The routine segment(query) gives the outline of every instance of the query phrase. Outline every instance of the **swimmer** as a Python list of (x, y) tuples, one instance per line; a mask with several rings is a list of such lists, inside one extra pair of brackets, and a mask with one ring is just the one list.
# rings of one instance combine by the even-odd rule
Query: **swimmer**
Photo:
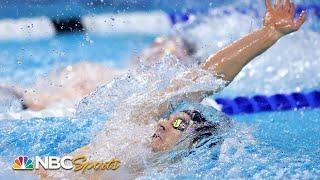
[(82, 62), (77, 64), (71, 65), (68, 66), (59, 71), (52, 71), (48, 77), (38, 79), (33, 87), (29, 88), (23, 88), (16, 86), (10, 86), (0, 85), (0, 90), (5, 91), (11, 91), (12, 96), (15, 96), (16, 98), (21, 100), (22, 109), (27, 109), (35, 111), (38, 111), (49, 107), (53, 107), (57, 105), (62, 103), (70, 105), (72, 108), (80, 100), (84, 97), (90, 94), (96, 87), (101, 86), (105, 84), (113, 78), (122, 74), (126, 71), (112, 68), (108, 68), (101, 65), (87, 62)]
[[(16, 86), (0, 85), (0, 91), (8, 91), (12, 96), (21, 101), (21, 109), (26, 110), (39, 111), (49, 107), (53, 107), (58, 104), (64, 104), (64, 107), (68, 106), (72, 107), (98, 87), (105, 84), (114, 78), (125, 73), (125, 69), (108, 68), (96, 63), (84, 62), (70, 65), (58, 72), (52, 71), (49, 77), (37, 79), (35, 85), (29, 88), (24, 88)], [(177, 35), (171, 35), (167, 37), (157, 37), (153, 43), (144, 49), (139, 57), (133, 57), (131, 66), (132, 70), (139, 63), (146, 65), (151, 65), (155, 63), (166, 55), (170, 54), (180, 59), (189, 59), (195, 51), (195, 48), (193, 44), (188, 42)]]
[[(234, 42), (208, 58), (204, 63), (199, 66), (204, 69), (210, 71), (227, 82), (228, 85), (242, 69), (247, 64), (256, 57), (263, 53), (279, 40), (282, 37), (298, 30), (304, 22), (306, 14), (305, 11), (302, 11), (297, 21), (294, 20), (295, 12), (295, 5), (289, 0), (277, 0), (273, 7), (270, 0), (265, 0), (266, 8), (266, 14), (264, 20), (264, 26), (260, 29)], [(195, 129), (199, 126), (206, 130), (206, 126), (214, 132), (218, 125), (211, 125), (207, 126), (204, 118), (199, 112), (187, 110), (171, 116), (166, 121), (160, 122), (154, 135), (150, 145), (153, 151), (157, 152), (167, 150), (173, 147), (181, 137), (182, 133), (190, 128)], [(194, 94), (196, 99), (205, 97), (198, 94)], [(191, 141), (191, 145), (197, 140), (197, 137)], [(168, 88), (167, 91), (172, 91), (172, 88)]]
[[(167, 36), (161, 36), (157, 37), (151, 45), (144, 49), (140, 55), (134, 59), (133, 60), (134, 65), (140, 63), (144, 64), (145, 65), (151, 65), (157, 62), (164, 57), (164, 56), (169, 54), (174, 56), (178, 59), (184, 62), (186, 62), (190, 61), (193, 56), (196, 52), (196, 45), (192, 42), (183, 37), (177, 33), (173, 34), (171, 34)], [(138, 59), (140, 61), (137, 63)]]
[[(71, 65), (70, 65), (57, 72), (53, 70), (48, 78), (39, 78), (33, 86), (29, 88), (24, 88), (17, 86), (0, 85), (0, 91), (8, 91), (12, 96), (21, 101), (21, 109), (26, 110), (39, 111), (50, 107), (54, 107), (57, 105), (65, 105), (62, 107), (73, 107), (83, 98), (87, 96), (98, 87), (103, 85), (112, 79), (127, 72), (124, 70), (104, 67), (96, 63), (83, 62)], [(174, 56), (184, 62), (189, 62), (193, 57), (196, 51), (195, 45), (178, 34), (172, 34), (170, 35), (157, 37), (151, 45), (142, 50), (140, 55), (131, 59), (131, 65), (130, 69), (135, 69), (137, 64), (152, 65), (169, 54)]]
[[(305, 20), (306, 14), (304, 10), (296, 21), (294, 18), (295, 14), (295, 5), (288, 0), (283, 1), (277, 0), (274, 6), (269, 0), (265, 0), (266, 12), (262, 28), (245, 36), (212, 55), (203, 63), (199, 65), (199, 68), (225, 81), (228, 85), (242, 69), (247, 64), (255, 58), (267, 50), (281, 38), (291, 33), (296, 31), (301, 27)], [(186, 109), (176, 113), (172, 114), (167, 118), (159, 122), (154, 133), (150, 141), (146, 146), (155, 154), (162, 153), (169, 151), (176, 147), (183, 137), (188, 137), (184, 144), (184, 148), (189, 148), (196, 147), (200, 145), (201, 140), (209, 136), (213, 136), (225, 127), (229, 126), (229, 121), (225, 120), (215, 123), (208, 121), (206, 117), (197, 109)], [(165, 103), (150, 105), (146, 102), (142, 102), (140, 107), (137, 108), (136, 114), (131, 114), (130, 119), (140, 120), (138, 124), (142, 122), (148, 122), (144, 119), (160, 119), (163, 114), (169, 110), (170, 106), (170, 98)], [(206, 97), (210, 96), (218, 90), (214, 91), (202, 91), (202, 90), (185, 93), (174, 94), (173, 98), (179, 102), (190, 99), (199, 102)], [(168, 86), (157, 94), (159, 100), (166, 99), (170, 93), (177, 92), (189, 84), (182, 81), (172, 80)], [(88, 154), (91, 150), (93, 154), (98, 154), (98, 149), (91, 148), (92, 142), (87, 147), (78, 149), (71, 154)], [(200, 71), (191, 71), (183, 74), (190, 79), (187, 82), (199, 81), (201, 75), (196, 72)], [(98, 137), (96, 144), (101, 145), (105, 141)], [(118, 142), (114, 141), (120, 145), (125, 142), (119, 142), (119, 133), (115, 138)], [(45, 177), (50, 177), (55, 175), (49, 175), (44, 172), (39, 173)], [(132, 147), (137, 146), (139, 142), (136, 141), (131, 143)], [(110, 135), (110, 132), (104, 132), (102, 138)], [(104, 149), (100, 152), (105, 153), (113, 149)], [(113, 120), (119, 122), (119, 118), (108, 119), (109, 122)], [(124, 139), (129, 139), (135, 135), (130, 134), (130, 136)], [(129, 128), (135, 127), (128, 123)], [(96, 173), (95, 178), (100, 177)], [(145, 132), (139, 131), (140, 134)], [(123, 131), (128, 131), (128, 128)]]
[[(198, 144), (201, 140), (219, 133), (219, 131), (226, 129), (230, 124), (230, 119), (225, 118), (219, 123), (214, 123), (210, 121), (206, 120), (205, 116), (197, 110), (184, 110), (178, 113), (170, 115), (167, 119), (159, 123), (155, 132), (152, 136), (152, 140), (149, 146), (153, 152), (157, 152), (164, 151), (171, 149), (180, 141), (182, 136), (187, 133), (189, 135), (189, 143), (185, 144), (186, 148), (191, 148), (197, 146), (201, 146)], [(221, 141), (215, 143), (208, 146), (213, 146), (221, 142)]]

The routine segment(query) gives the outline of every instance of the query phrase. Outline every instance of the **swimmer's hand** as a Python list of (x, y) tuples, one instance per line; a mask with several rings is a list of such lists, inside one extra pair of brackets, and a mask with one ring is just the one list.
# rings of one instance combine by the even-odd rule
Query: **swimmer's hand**
[(266, 14), (264, 20), (264, 26), (274, 28), (281, 36), (297, 31), (301, 26), (304, 22), (306, 17), (306, 12), (302, 11), (299, 17), (296, 21), (294, 20), (295, 12), (296, 8), (294, 3), (290, 2), (290, 0), (276, 0), (276, 2), (274, 6), (273, 7), (270, 1), (271, 0), (265, 0), (266, 8)]

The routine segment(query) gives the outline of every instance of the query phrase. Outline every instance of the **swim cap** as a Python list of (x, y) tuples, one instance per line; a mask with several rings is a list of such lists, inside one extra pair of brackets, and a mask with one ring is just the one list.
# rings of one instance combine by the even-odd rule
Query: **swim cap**
[(199, 123), (203, 123), (207, 121), (205, 118), (199, 111), (195, 110), (183, 110), (185, 111), (181, 111), (189, 115), (190, 116), (192, 121)]

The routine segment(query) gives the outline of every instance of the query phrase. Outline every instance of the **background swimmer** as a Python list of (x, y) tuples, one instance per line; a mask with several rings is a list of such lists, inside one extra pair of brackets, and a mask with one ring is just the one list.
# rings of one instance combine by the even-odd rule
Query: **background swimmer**
[[(53, 70), (48, 77), (37, 79), (35, 85), (29, 88), (23, 88), (16, 86), (1, 85), (0, 89), (13, 92), (11, 94), (22, 101), (22, 108), (37, 111), (60, 104), (64, 104), (64, 107), (68, 106), (73, 107), (83, 98), (89, 95), (96, 88), (105, 84), (114, 78), (125, 73), (125, 69), (106, 68), (103, 65), (89, 62), (83, 62), (70, 65), (59, 71)], [(169, 54), (173, 55), (182, 60), (189, 60), (195, 50), (195, 46), (177, 35), (171, 35), (167, 37), (159, 37), (155, 39), (154, 43), (144, 49), (139, 57), (133, 58), (132, 63), (132, 69), (139, 63), (146, 65), (152, 65)]]
[(13, 91), (14, 95), (15, 96), (22, 101), (23, 109), (30, 109), (36, 111), (41, 110), (45, 108), (54, 106), (59, 104), (64, 103), (65, 106), (69, 106), (73, 107), (80, 100), (91, 92), (97, 87), (107, 83), (110, 80), (117, 76), (124, 74), (125, 70), (116, 69), (104, 67), (103, 65), (86, 62), (81, 62), (81, 63), (70, 65), (62, 69), (63, 70), (52, 71), (48, 77), (40, 78), (38, 79), (33, 87), (25, 89), (20, 87), (12, 86), (0, 86), (1, 89), (7, 89)]
[[(294, 20), (295, 6), (288, 0), (284, 1), (277, 1), (273, 7), (269, 0), (265, 0), (267, 10), (264, 21), (264, 25), (261, 29), (246, 36), (226, 47), (210, 57), (202, 64), (198, 67), (194, 67), (177, 73), (165, 88), (161, 89), (160, 91), (152, 90), (141, 95), (134, 94), (123, 101), (124, 106), (120, 106), (115, 109), (113, 114), (107, 122), (106, 127), (107, 129), (97, 136), (97, 138), (84, 149), (80, 149), (74, 152), (76, 154), (90, 154), (92, 158), (97, 158), (106, 157), (112, 154), (119, 155), (121, 160), (130, 168), (136, 168), (129, 164), (135, 157), (142, 153), (140, 151), (136, 152), (136, 148), (143, 146), (148, 148), (154, 153), (163, 153), (175, 147), (188, 130), (195, 130), (197, 126), (202, 127), (204, 133), (211, 137), (218, 130), (222, 124), (215, 124), (209, 123), (203, 118), (202, 114), (194, 109), (187, 109), (176, 114), (171, 115), (163, 121), (159, 123), (148, 145), (145, 145), (144, 139), (135, 140), (135, 136), (140, 137), (141, 134), (148, 134), (149, 132), (146, 127), (152, 119), (156, 121), (169, 111), (171, 107), (185, 100), (190, 100), (198, 102), (218, 91), (220, 87), (211, 87), (211, 89), (202, 89), (197, 86), (200, 83), (210, 84), (213, 76), (221, 78), (229, 84), (246, 64), (269, 48), (282, 37), (299, 29), (305, 20), (305, 12), (301, 13), (297, 21)], [(188, 138), (185, 148), (195, 145), (197, 145), (197, 135), (193, 138)], [(130, 141), (128, 146), (123, 140)], [(121, 146), (124, 151), (118, 152)], [(129, 135), (121, 134), (129, 131)], [(189, 90), (190, 85), (196, 85)], [(116, 146), (111, 146), (110, 142), (114, 143)], [(120, 129), (120, 133), (114, 131)], [(113, 147), (119, 148), (113, 151)], [(134, 104), (131, 108), (131, 103)]]
[(148, 47), (144, 49), (140, 55), (134, 60), (134, 64), (138, 64), (137, 61), (145, 65), (151, 65), (157, 62), (164, 57), (169, 54), (174, 56), (181, 61), (186, 63), (191, 60), (191, 59), (195, 53), (196, 53), (197, 49), (196, 45), (192, 42), (183, 37), (178, 33), (173, 33), (173, 34), (166, 36), (161, 36), (157, 37), (153, 43)]

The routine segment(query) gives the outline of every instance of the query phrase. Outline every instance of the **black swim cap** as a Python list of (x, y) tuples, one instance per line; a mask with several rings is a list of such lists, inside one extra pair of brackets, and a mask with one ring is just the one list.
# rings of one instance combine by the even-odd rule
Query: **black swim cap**
[(206, 122), (206, 119), (205, 118), (199, 111), (195, 110), (183, 110), (185, 111), (181, 111), (187, 114), (191, 117), (191, 120), (198, 123), (202, 123)]
[[(209, 141), (210, 138), (209, 137), (215, 136), (220, 125), (217, 123), (211, 122), (206, 120), (203, 114), (196, 110), (185, 110), (181, 112), (183, 112), (189, 115), (190, 116), (192, 121), (195, 122), (194, 132), (194, 136), (191, 142), (191, 146), (200, 146), (204, 143), (208, 141)], [(205, 140), (206, 138), (207, 140), (202, 143), (198, 144), (200, 141)], [(211, 145), (209, 146), (211, 147), (217, 144), (214, 143), (215, 144)]]

